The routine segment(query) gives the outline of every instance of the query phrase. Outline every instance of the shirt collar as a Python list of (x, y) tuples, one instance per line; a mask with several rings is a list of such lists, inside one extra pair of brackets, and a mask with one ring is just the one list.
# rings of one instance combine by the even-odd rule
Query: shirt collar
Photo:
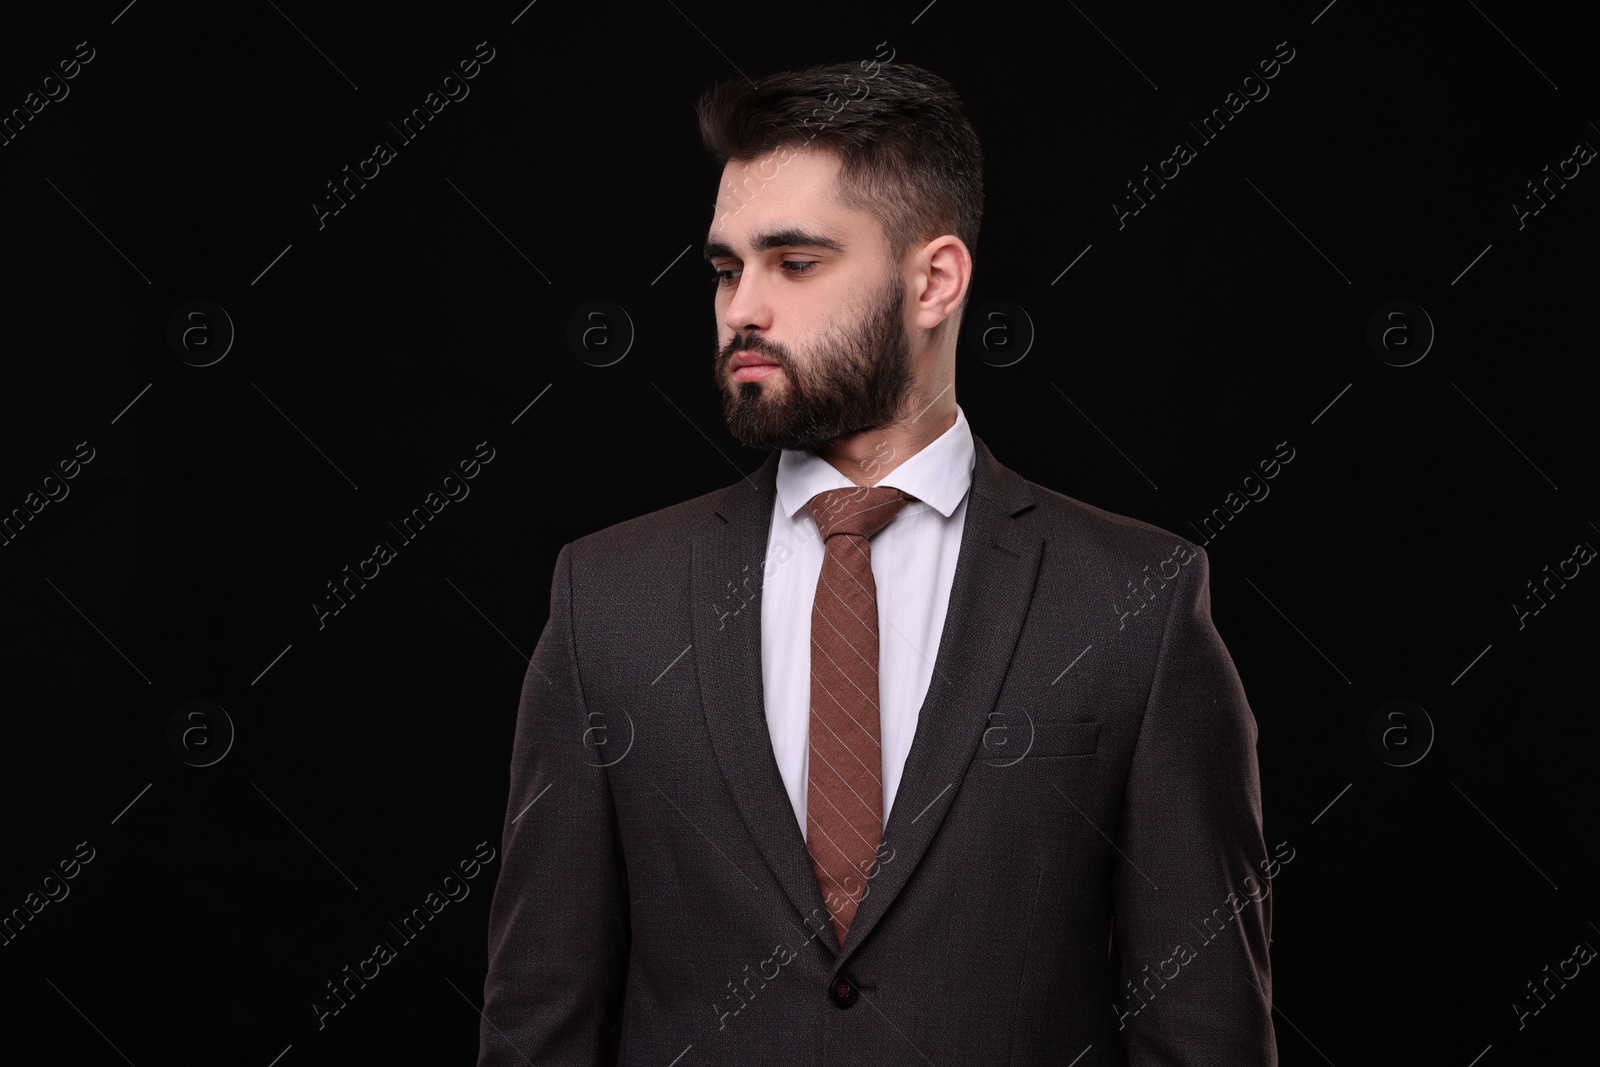
[[(965, 496), (971, 484), (975, 457), (973, 438), (963, 412), (957, 404), (955, 423), (940, 436), (902, 462), (875, 485), (899, 488), (949, 518)], [(854, 483), (832, 465), (810, 450), (782, 450), (776, 477), (777, 498), (783, 513), (791, 519), (819, 493), (832, 489), (854, 487)]]

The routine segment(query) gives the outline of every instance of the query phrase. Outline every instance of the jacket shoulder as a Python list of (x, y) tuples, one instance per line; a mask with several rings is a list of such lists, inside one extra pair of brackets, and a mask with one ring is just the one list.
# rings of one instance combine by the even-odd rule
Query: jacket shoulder
[(635, 565), (646, 560), (679, 560), (686, 553), (690, 543), (699, 531), (723, 520), (718, 517), (719, 509), (725, 514), (735, 505), (750, 506), (750, 486), (740, 482), (611, 525), (574, 539), (567, 548), (574, 565), (615, 574), (618, 567)]
[(1048, 540), (1062, 541), (1068, 552), (1088, 563), (1101, 563), (1121, 569), (1130, 563), (1136, 570), (1144, 564), (1170, 556), (1176, 548), (1183, 547), (1197, 555), (1204, 554), (1199, 545), (1177, 533), (1152, 523), (1104, 509), (1030, 481), (1027, 485), (1034, 495), (1035, 507), (1025, 516), (1037, 532)]

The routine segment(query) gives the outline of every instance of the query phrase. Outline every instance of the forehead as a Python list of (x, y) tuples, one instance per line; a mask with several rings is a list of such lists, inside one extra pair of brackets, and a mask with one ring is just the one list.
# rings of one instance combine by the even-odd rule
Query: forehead
[(841, 160), (835, 152), (791, 145), (748, 160), (730, 160), (725, 166), (719, 182), (713, 220), (708, 233), (708, 245), (726, 247), (736, 252), (761, 250), (756, 245), (772, 246), (768, 236), (778, 233), (826, 235), (840, 245), (870, 242), (866, 236), (877, 226), (875, 217), (842, 205), (836, 198), (836, 182)]

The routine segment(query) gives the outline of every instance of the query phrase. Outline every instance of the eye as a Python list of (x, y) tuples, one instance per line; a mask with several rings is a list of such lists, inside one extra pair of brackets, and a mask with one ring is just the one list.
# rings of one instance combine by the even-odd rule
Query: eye
[[(799, 277), (812, 273), (813, 269), (818, 266), (817, 261), (803, 261), (783, 260), (780, 265), (793, 277)], [(730, 285), (736, 280), (733, 276), (740, 271), (733, 269), (713, 270), (713, 284), (724, 287)]]

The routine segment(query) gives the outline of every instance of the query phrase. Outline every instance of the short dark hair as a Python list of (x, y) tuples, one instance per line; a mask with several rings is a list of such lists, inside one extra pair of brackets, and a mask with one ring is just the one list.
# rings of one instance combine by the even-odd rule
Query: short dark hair
[(974, 256), (983, 207), (981, 147), (954, 88), (937, 74), (909, 63), (866, 61), (818, 65), (767, 75), (754, 82), (731, 77), (706, 91), (695, 105), (703, 142), (718, 164), (752, 160), (779, 148), (798, 145), (831, 149), (842, 157), (836, 191), (844, 205), (873, 214), (882, 224), (893, 260), (898, 262), (913, 244), (947, 234), (955, 234)]

